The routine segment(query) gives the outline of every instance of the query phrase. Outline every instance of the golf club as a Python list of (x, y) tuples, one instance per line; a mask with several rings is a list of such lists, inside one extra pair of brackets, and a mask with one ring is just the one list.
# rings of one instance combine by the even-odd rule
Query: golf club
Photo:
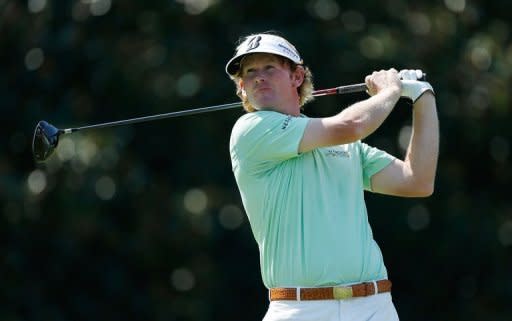
[[(39, 121), (35, 128), (32, 145), (32, 149), (34, 157), (37, 162), (43, 162), (51, 155), (57, 146), (59, 141), (59, 136), (63, 134), (68, 134), (82, 130), (87, 129), (110, 127), (125, 125), (156, 120), (190, 115), (215, 111), (238, 108), (242, 106), (242, 102), (231, 103), (199, 108), (166, 113), (140, 117), (117, 121), (108, 122), (80, 127), (63, 129), (59, 129), (44, 120)], [(322, 96), (343, 94), (359, 92), (365, 92), (367, 88), (365, 83), (360, 83), (313, 91), (313, 96), (317, 97)], [(425, 73), (421, 78), (425, 79)]]

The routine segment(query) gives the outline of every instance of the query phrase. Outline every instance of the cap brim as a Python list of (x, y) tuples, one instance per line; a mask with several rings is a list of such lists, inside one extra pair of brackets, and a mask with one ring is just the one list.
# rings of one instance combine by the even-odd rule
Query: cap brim
[(240, 62), (243, 57), (247, 55), (248, 54), (241, 54), (243, 55), (233, 57), (233, 58), (229, 60), (227, 64), (225, 69), (227, 74), (231, 75), (231, 76), (235, 75), (238, 71), (240, 67)]

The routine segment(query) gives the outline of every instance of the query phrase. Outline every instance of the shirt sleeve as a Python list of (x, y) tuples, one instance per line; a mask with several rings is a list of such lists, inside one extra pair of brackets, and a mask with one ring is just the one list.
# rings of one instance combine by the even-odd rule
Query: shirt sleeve
[(306, 127), (309, 120), (307, 117), (296, 117), (271, 111), (259, 111), (244, 115), (237, 122), (233, 128), (230, 143), (230, 149), (233, 165), (243, 165), (252, 171), (264, 171), (281, 162), (299, 155), (298, 148)]
[(371, 177), (375, 174), (389, 165), (395, 158), (395, 157), (391, 155), (386, 152), (374, 147), (372, 147), (364, 143), (360, 142), (360, 152), (363, 174), (363, 180), (364, 188), (370, 191), (372, 190), (371, 183)]

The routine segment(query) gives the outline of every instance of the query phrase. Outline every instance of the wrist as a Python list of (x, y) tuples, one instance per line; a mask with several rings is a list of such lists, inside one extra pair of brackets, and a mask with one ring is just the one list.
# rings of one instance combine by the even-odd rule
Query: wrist
[(400, 97), (402, 92), (402, 88), (399, 86), (391, 86), (383, 89), (378, 93), (380, 93), (390, 98), (395, 98), (398, 100)]

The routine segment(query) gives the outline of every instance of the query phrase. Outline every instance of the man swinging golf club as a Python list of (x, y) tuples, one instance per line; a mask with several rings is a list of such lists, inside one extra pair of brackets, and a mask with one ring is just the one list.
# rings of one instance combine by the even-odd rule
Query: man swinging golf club
[[(226, 71), (233, 81), (247, 113), (240, 118), (233, 127), (230, 143), (232, 167), (259, 251), (262, 279), (269, 292), (270, 305), (263, 320), (368, 321), (399, 320), (391, 296), (391, 286), (381, 252), (372, 235), (364, 199), (364, 191), (407, 197), (426, 197), (433, 193), (438, 153), (438, 124), (435, 100), (431, 84), (419, 80), (421, 72), (406, 70), (398, 72), (394, 69), (376, 71), (365, 78), (369, 98), (352, 105), (332, 117), (320, 118), (309, 118), (301, 114), (301, 106), (310, 100), (313, 88), (310, 71), (304, 64), (296, 48), (282, 37), (264, 32), (242, 38), (233, 58), (226, 64)], [(413, 129), (407, 152), (402, 160), (360, 141), (376, 130), (391, 112), (401, 96), (412, 99)]]

